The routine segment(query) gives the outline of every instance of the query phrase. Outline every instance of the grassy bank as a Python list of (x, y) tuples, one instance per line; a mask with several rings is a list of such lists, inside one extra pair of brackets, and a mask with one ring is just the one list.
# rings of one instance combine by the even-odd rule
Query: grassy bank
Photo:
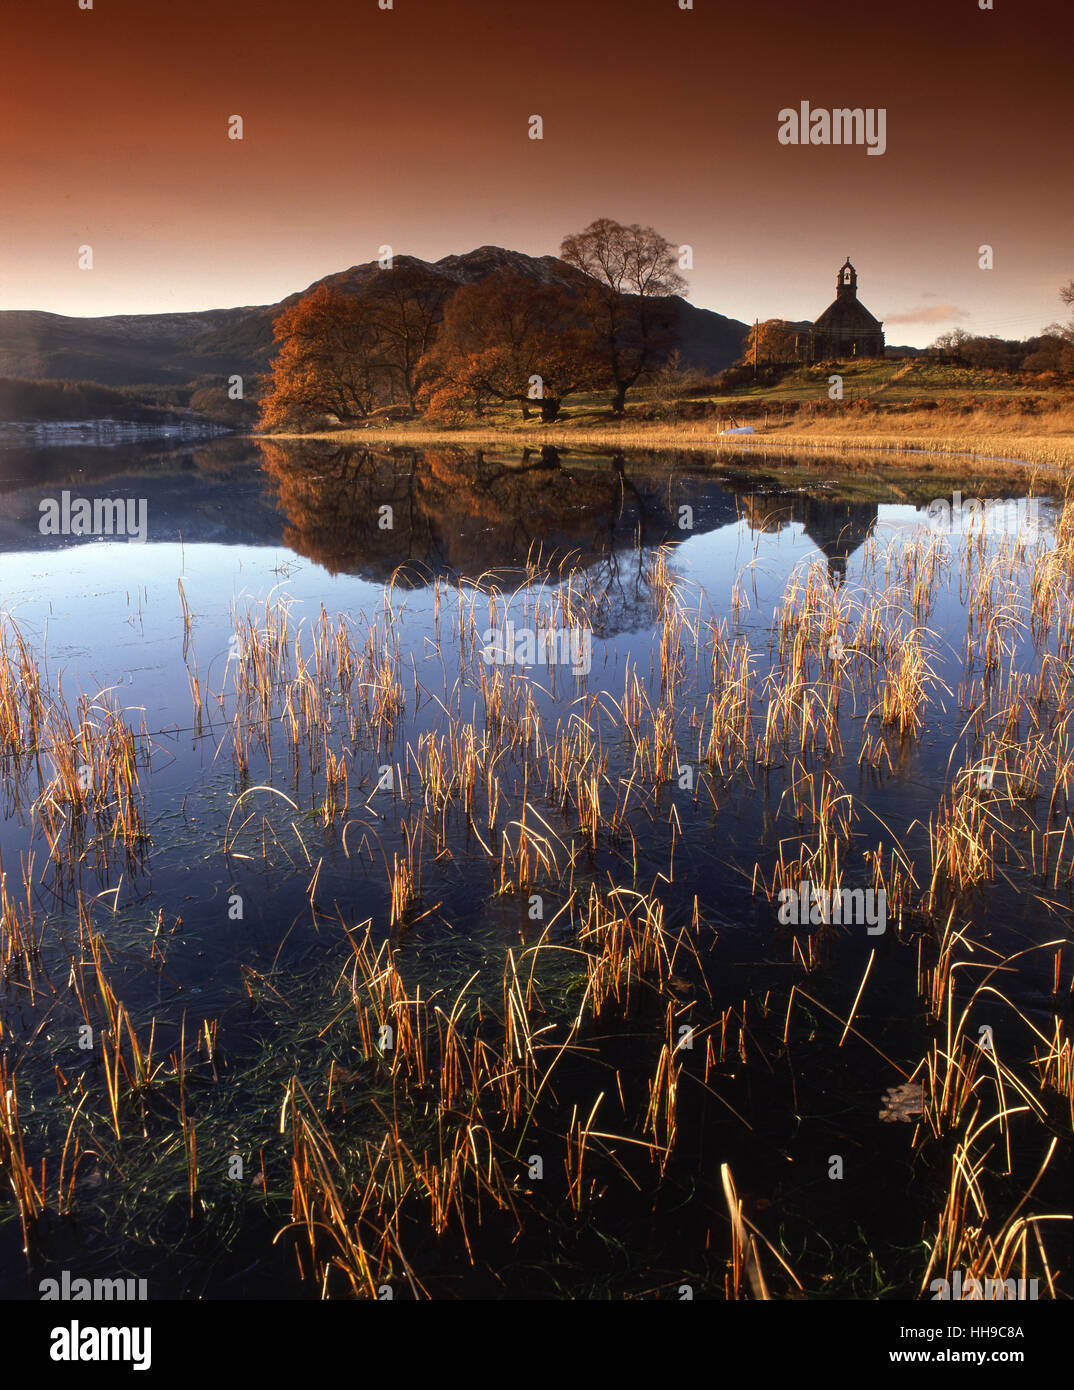
[(345, 444), (382, 445), (434, 448), (448, 444), (483, 447), (506, 444), (524, 447), (569, 447), (619, 452), (652, 449), (701, 450), (714, 453), (738, 454), (748, 450), (768, 455), (793, 450), (846, 454), (882, 452), (964, 455), (983, 461), (1017, 460), (1044, 466), (1066, 467), (1074, 463), (1074, 429), (1052, 432), (1008, 429), (953, 427), (949, 429), (929, 428), (917, 420), (883, 421), (844, 421), (829, 419), (813, 424), (755, 426), (753, 435), (728, 434), (710, 422), (673, 423), (632, 421), (629, 417), (621, 423), (506, 426), (438, 430), (419, 424), (328, 430), (271, 436), (278, 439), (299, 438), (330, 440)]
[[(440, 447), (447, 443), (478, 447), (503, 443), (525, 447), (557, 446), (599, 450), (679, 449), (734, 453), (753, 449), (767, 454), (791, 449), (839, 454), (924, 451), (987, 460), (1018, 460), (1046, 466), (1067, 466), (1074, 461), (1074, 398), (1066, 380), (895, 360), (802, 368), (771, 381), (746, 382), (732, 390), (717, 391), (700, 382), (677, 388), (671, 398), (657, 386), (636, 392), (622, 421), (610, 416), (604, 396), (572, 396), (556, 423), (523, 420), (518, 407), (490, 409), (480, 419), (447, 425), (428, 420), (390, 421), (382, 416), (355, 427), (336, 427), (290, 436), (330, 439), (345, 443)], [(839, 402), (828, 399), (829, 379), (836, 370), (842, 379), (844, 396)], [(747, 425), (753, 434), (727, 433)]]

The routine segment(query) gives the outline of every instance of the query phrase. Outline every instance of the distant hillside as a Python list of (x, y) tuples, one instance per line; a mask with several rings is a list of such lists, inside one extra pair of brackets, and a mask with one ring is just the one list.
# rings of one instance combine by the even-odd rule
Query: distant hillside
[(127, 315), (92, 318), (76, 318), (35, 311), (0, 311), (0, 377), (96, 382), (108, 386), (184, 384), (199, 375), (225, 370), (243, 370), (230, 366), (230, 357), (215, 348), (218, 337), (260, 310), (234, 309), (185, 314)]
[[(112, 386), (180, 386), (200, 378), (265, 372), (273, 353), (272, 323), (279, 313), (321, 283), (354, 293), (382, 271), (374, 261), (333, 274), (275, 304), (190, 313), (76, 318), (35, 311), (0, 311), (0, 377), (80, 381)], [(462, 255), (449, 255), (432, 264), (404, 256), (396, 257), (396, 265), (420, 265), (452, 284), (472, 283), (504, 267), (543, 283), (578, 284), (579, 273), (554, 256), (535, 257), (488, 245)], [(717, 373), (739, 357), (747, 331), (747, 325), (676, 298), (681, 338), (681, 361), (687, 367)]]

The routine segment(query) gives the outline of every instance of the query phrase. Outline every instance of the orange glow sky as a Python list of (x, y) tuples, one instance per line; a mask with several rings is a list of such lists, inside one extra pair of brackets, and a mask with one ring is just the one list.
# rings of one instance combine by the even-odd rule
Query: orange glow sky
[[(837, 267), (849, 251), (859, 271), (861, 300), (884, 321), (888, 342), (924, 345), (950, 326), (1023, 337), (1064, 316), (1057, 289), (1074, 275), (1074, 201), (1069, 70), (1074, 24), (1069, 3), (1000, 0), (987, 12), (974, 0), (908, 0), (853, 9), (828, 2), (695, 0), (692, 12), (672, 0), (400, 0), (385, 12), (372, 0), (96, 0), (90, 12), (73, 0), (4, 0), (4, 79), (0, 87), (0, 308), (34, 308), (75, 315), (154, 312), (273, 302), (327, 274), (374, 257), (380, 244), (430, 259), (491, 242), (535, 254), (556, 253), (562, 236), (601, 215), (650, 224), (694, 252), (690, 299), (738, 318), (815, 318), (833, 297)], [(887, 153), (870, 158), (864, 148), (786, 147), (777, 143), (778, 111), (807, 99), (815, 106), (887, 107)], [(76, 249), (86, 242), (94, 249), (94, 270), (77, 269)], [(227, 140), (227, 117), (244, 116), (245, 140)], [(978, 270), (977, 246), (995, 247), (995, 269)], [(527, 119), (543, 116), (544, 141), (527, 139)]]

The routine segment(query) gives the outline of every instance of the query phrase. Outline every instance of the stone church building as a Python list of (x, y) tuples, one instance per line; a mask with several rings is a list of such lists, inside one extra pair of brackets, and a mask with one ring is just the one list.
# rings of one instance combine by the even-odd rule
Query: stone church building
[(819, 317), (814, 324), (810, 338), (811, 358), (816, 361), (861, 357), (872, 358), (885, 356), (885, 348), (882, 324), (862, 305), (857, 296), (857, 274), (848, 257), (838, 274), (836, 299)]

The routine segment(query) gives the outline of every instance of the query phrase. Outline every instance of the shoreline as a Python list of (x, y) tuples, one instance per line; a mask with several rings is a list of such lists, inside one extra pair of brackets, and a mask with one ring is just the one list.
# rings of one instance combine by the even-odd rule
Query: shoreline
[(427, 427), (368, 427), (327, 429), (305, 432), (251, 433), (250, 438), (272, 441), (330, 441), (342, 444), (430, 448), (478, 446), (549, 447), (600, 451), (657, 450), (705, 451), (721, 454), (800, 452), (846, 454), (894, 454), (971, 459), (978, 463), (1025, 464), (1063, 469), (1074, 465), (1074, 434), (1031, 434), (1027, 432), (961, 435), (949, 430), (932, 434), (920, 431), (819, 432), (770, 428), (750, 434), (727, 434), (695, 426), (627, 425), (622, 426), (434, 429)]

